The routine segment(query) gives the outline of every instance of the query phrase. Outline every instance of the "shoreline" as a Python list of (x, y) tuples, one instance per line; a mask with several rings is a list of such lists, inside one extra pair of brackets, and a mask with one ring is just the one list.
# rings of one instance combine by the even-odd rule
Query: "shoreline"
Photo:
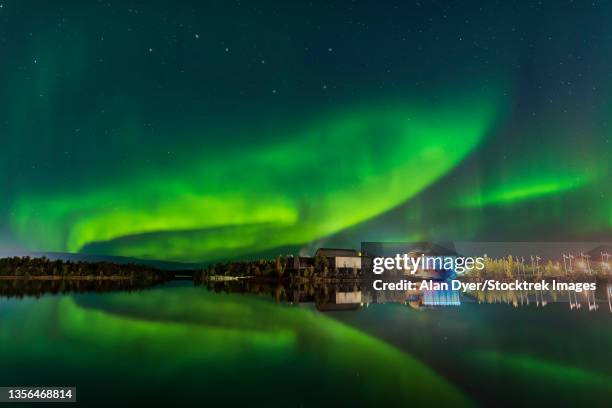
[(56, 276), (47, 275), (43, 276), (31, 276), (27, 277), (23, 276), (0, 276), (0, 280), (10, 281), (13, 280), (25, 280), (23, 281), (32, 280), (49, 281), (72, 280), (81, 280), (85, 281), (104, 280), (138, 280), (134, 278), (122, 276), (104, 276), (100, 277), (94, 276)]

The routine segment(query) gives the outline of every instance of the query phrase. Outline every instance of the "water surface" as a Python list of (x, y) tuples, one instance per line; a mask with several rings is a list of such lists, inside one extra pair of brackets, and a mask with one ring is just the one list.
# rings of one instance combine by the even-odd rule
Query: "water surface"
[[(569, 303), (535, 303), (518, 307), (505, 303), (482, 303), (462, 294), (460, 306), (432, 307), (404, 303), (366, 304), (340, 311), (321, 312), (320, 304), (305, 302), (277, 302), (273, 295), (219, 293), (184, 282), (174, 282), (148, 290), (129, 292), (46, 295), (39, 298), (0, 298), (0, 385), (37, 385), (78, 386), (78, 400), (103, 407), (115, 401), (195, 404), (220, 403), (231, 405), (302, 406), (343, 404), (436, 404), (473, 405), (503, 401), (508, 404), (539, 405), (555, 402), (604, 405), (612, 396), (612, 355), (609, 351), (612, 317), (605, 302), (589, 313), (586, 301), (581, 309), (570, 308)], [(344, 293), (335, 299), (351, 299)]]

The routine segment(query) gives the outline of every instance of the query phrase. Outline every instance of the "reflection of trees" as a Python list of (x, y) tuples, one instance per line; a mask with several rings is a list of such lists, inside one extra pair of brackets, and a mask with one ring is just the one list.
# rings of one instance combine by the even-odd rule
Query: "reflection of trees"
[(532, 305), (540, 307), (546, 306), (550, 303), (555, 303), (565, 301), (569, 298), (571, 304), (574, 298), (578, 301), (577, 296), (582, 296), (590, 300), (591, 296), (595, 302), (596, 294), (592, 291), (585, 291), (578, 293), (574, 291), (546, 290), (489, 290), (485, 291), (470, 291), (467, 293), (479, 303), (492, 304), (506, 304), (518, 307)]
[(196, 282), (195, 286), (204, 286), (209, 290), (216, 293), (226, 293), (249, 294), (268, 297), (273, 299), (277, 302), (294, 303), (309, 303), (326, 304), (335, 301), (335, 296), (336, 292), (354, 292), (362, 290), (359, 282), (338, 282), (334, 283), (311, 281), (291, 282), (287, 281), (283, 282), (248, 279), (241, 279), (239, 280), (228, 280), (224, 281), (214, 280), (207, 280)]
[(77, 292), (103, 292), (115, 290), (133, 290), (145, 288), (172, 279), (173, 273), (138, 264), (118, 264), (107, 262), (77, 262), (58, 260), (51, 260), (47, 258), (13, 257), (0, 259), (0, 296), (16, 297), (31, 296), (38, 296), (49, 293), (54, 294)]
[(17, 298), (32, 297), (39, 297), (43, 295), (52, 294), (84, 293), (91, 292), (102, 293), (116, 291), (139, 291), (154, 286), (155, 283), (140, 280), (124, 279), (120, 280), (96, 279), (87, 280), (83, 279), (60, 279), (52, 280), (30, 279), (13, 279), (9, 280), (0, 280), (0, 297)]

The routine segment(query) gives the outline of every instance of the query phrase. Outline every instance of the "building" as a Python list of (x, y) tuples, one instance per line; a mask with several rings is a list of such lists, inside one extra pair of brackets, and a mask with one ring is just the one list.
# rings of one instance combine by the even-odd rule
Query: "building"
[(302, 256), (292, 256), (288, 257), (286, 267), (289, 273), (295, 273), (301, 275), (304, 273), (308, 273), (307, 270), (315, 271), (319, 273), (323, 271), (317, 270), (316, 259), (321, 256), (327, 258), (326, 272), (334, 276), (339, 277), (345, 276), (353, 278), (360, 275), (362, 267), (362, 257), (358, 251), (351, 249), (320, 248), (316, 252), (314, 257)]
[(315, 254), (315, 258), (319, 256), (323, 256), (327, 258), (329, 268), (336, 269), (354, 269), (361, 270), (362, 265), (360, 253), (357, 250), (349, 249), (319, 248)]
[(314, 268), (314, 258), (310, 257), (298, 256), (292, 256), (287, 259), (286, 269), (293, 270), (297, 271), (306, 269), (312, 267)]

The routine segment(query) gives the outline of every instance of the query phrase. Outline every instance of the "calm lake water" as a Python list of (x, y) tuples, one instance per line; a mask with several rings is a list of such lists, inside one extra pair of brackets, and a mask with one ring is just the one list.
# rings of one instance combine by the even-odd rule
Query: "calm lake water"
[[(321, 312), (314, 302), (276, 303), (273, 296), (216, 292), (185, 282), (175, 282), (140, 292), (92, 293), (69, 295), (48, 295), (37, 298), (0, 298), (0, 385), (77, 386), (79, 402), (105, 407), (118, 402), (194, 405), (207, 404), (285, 406), (359, 405), (388, 403), (394, 406), (425, 404), (481, 405), (485, 404), (609, 406), (612, 395), (612, 316), (607, 302), (600, 300), (597, 310), (589, 310), (587, 299), (579, 294), (580, 310), (561, 298), (554, 302), (546, 297), (521, 299), (515, 308), (516, 299), (480, 299), (491, 303), (479, 303), (474, 297), (452, 294), (401, 303), (372, 303), (372, 299), (354, 298), (350, 291), (335, 293), (335, 304), (353, 304), (345, 310)], [(457, 303), (461, 306), (427, 306)]]

